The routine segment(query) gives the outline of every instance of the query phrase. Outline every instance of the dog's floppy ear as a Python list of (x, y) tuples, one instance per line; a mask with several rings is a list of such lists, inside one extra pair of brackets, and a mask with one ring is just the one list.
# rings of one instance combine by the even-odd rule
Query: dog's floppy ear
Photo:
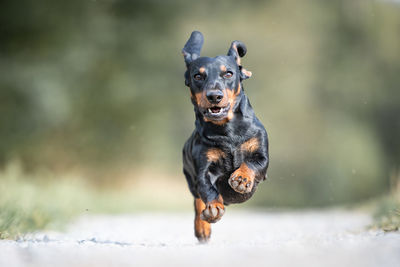
[(202, 33), (198, 31), (193, 31), (189, 39), (182, 50), (182, 54), (183, 54), (186, 65), (188, 67), (190, 63), (199, 57), (204, 40)]
[(234, 58), (236, 62), (239, 67), (240, 72), (240, 76), (241, 80), (244, 80), (250, 78), (252, 75), (252, 73), (243, 68), (241, 64), (241, 58), (245, 56), (247, 51), (247, 49), (244, 43), (236, 40), (232, 42), (227, 54), (229, 56), (235, 57)]

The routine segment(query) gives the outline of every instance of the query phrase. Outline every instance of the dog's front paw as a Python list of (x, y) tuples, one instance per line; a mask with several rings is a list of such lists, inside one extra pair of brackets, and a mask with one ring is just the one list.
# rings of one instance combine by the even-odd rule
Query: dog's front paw
[(220, 198), (207, 203), (205, 208), (202, 212), (200, 217), (201, 219), (210, 223), (214, 223), (220, 220), (223, 215), (225, 211), (225, 210), (221, 196)]
[(249, 168), (244, 162), (235, 172), (233, 172), (228, 181), (228, 182), (232, 189), (239, 193), (243, 194), (245, 193), (249, 193), (251, 192), (254, 185), (254, 179), (255, 175), (254, 171)]

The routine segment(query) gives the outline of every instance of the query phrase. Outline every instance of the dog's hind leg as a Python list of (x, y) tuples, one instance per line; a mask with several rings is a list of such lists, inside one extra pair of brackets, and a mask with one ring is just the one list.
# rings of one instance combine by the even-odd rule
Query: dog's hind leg
[(204, 243), (209, 241), (211, 233), (211, 227), (210, 223), (206, 221), (201, 219), (201, 214), (202, 212), (206, 207), (205, 203), (200, 199), (202, 198), (195, 198), (194, 204), (195, 208), (195, 219), (194, 221), (195, 235), (199, 241), (199, 242)]

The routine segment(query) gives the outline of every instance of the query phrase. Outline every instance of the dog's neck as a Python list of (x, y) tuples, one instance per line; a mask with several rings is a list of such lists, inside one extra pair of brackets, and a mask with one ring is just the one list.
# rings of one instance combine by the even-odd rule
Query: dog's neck
[(253, 122), (255, 118), (255, 115), (248, 99), (243, 90), (242, 90), (240, 94), (237, 96), (235, 104), (232, 111), (234, 115), (232, 119), (222, 124), (216, 124), (212, 122), (208, 122), (204, 121), (203, 116), (199, 111), (195, 110), (196, 116), (196, 120), (195, 124), (197, 133), (198, 133), (203, 141), (210, 144), (214, 146), (220, 143), (225, 140), (231, 140), (236, 143), (236, 142), (240, 143), (243, 136), (246, 136), (246, 133), (250, 130), (250, 126)]

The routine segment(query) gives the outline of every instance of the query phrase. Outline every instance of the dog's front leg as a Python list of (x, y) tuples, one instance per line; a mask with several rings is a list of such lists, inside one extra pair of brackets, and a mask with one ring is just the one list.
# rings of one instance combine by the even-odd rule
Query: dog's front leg
[(252, 190), (254, 185), (256, 173), (253, 167), (247, 162), (243, 162), (238, 169), (235, 170), (231, 175), (228, 181), (228, 182), (232, 189), (239, 193), (250, 193)]
[(214, 223), (221, 219), (225, 211), (225, 208), (223, 203), (223, 199), (211, 181), (213, 180), (213, 175), (209, 169), (211, 164), (207, 163), (205, 167), (199, 172), (198, 181), (198, 192), (202, 200), (205, 204), (205, 206), (201, 213), (200, 218), (210, 223)]
[(228, 182), (232, 189), (241, 194), (250, 193), (253, 189), (254, 185), (264, 179), (267, 171), (269, 161), (268, 156), (268, 143), (266, 135), (259, 137), (254, 137), (250, 139), (241, 145), (240, 150), (242, 161), (241, 165), (231, 175)]

